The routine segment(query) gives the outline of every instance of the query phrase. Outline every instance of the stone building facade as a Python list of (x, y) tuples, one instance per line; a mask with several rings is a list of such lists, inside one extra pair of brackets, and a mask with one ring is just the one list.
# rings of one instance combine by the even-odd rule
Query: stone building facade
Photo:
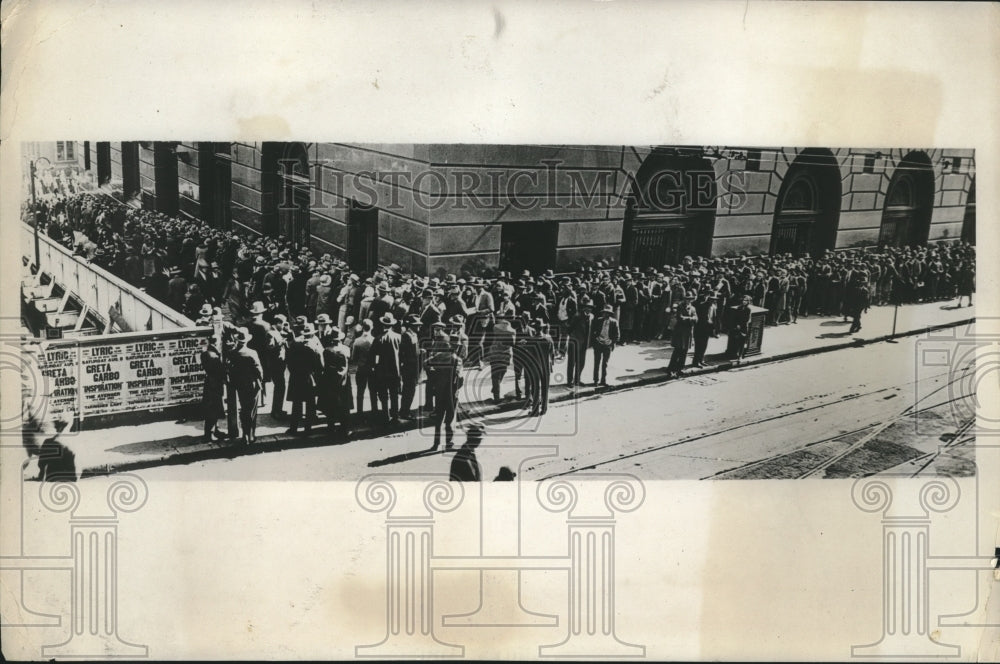
[(685, 255), (732, 255), (744, 253), (803, 253), (882, 244), (902, 245), (975, 238), (975, 152), (970, 149), (910, 148), (837, 148), (664, 146), (143, 142), (77, 142), (76, 155), (101, 172), (98, 177), (150, 209), (198, 218), (216, 226), (254, 234), (282, 236), (348, 260), (357, 270), (369, 271), (377, 264), (394, 263), (421, 274), (554, 269), (560, 271), (599, 260), (644, 267), (676, 262)]

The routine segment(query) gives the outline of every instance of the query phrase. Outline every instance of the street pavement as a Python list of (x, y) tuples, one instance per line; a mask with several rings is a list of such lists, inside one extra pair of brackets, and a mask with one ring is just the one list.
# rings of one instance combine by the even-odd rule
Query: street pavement
[[(745, 360), (738, 368), (724, 358), (726, 335), (710, 340), (705, 369), (690, 369), (683, 378), (670, 380), (665, 370), (672, 351), (667, 341), (622, 345), (611, 355), (607, 387), (566, 388), (564, 360), (556, 364), (548, 416), (530, 418), (513, 398), (513, 376), (508, 372), (501, 405), (489, 402), (489, 369), (469, 369), (461, 396), (460, 420), (483, 419), (489, 432), (480, 452), (485, 479), (492, 479), (500, 465), (509, 465), (523, 477), (541, 478), (593, 467), (633, 472), (640, 465), (643, 477), (719, 477), (796, 476), (790, 465), (807, 469), (814, 459), (807, 454), (770, 464), (756, 463), (788, 452), (787, 439), (799, 436), (815, 444), (830, 421), (808, 415), (824, 412), (857, 424), (846, 434), (886, 414), (885, 389), (903, 397), (913, 379), (914, 336), (895, 345), (879, 341), (892, 337), (894, 315), (896, 335), (918, 335), (931, 328), (951, 326), (974, 319), (974, 308), (939, 302), (898, 307), (873, 307), (864, 318), (861, 332), (851, 335), (841, 318), (800, 318), (797, 324), (765, 328), (762, 354)], [(220, 476), (236, 479), (356, 479), (381, 468), (395, 472), (446, 472), (450, 454), (428, 452), (432, 435), (428, 421), (419, 418), (392, 431), (366, 424), (356, 427), (350, 442), (333, 441), (322, 425), (308, 436), (286, 436), (287, 423), (260, 415), (257, 444), (249, 446), (227, 441), (202, 443), (200, 421), (154, 423), (72, 433), (64, 441), (76, 454), (78, 470), (85, 476), (130, 470), (172, 478)], [(709, 436), (698, 455), (690, 455), (691, 446), (674, 443), (697, 435), (699, 421), (738, 435)], [(814, 446), (808, 453), (831, 456), (857, 442), (848, 437)], [(524, 456), (552, 453), (551, 457), (527, 463)], [(846, 472), (842, 463), (819, 474)], [(582, 380), (592, 379), (590, 356)], [(663, 420), (665, 402), (677, 404)], [(465, 440), (458, 422), (456, 445)]]

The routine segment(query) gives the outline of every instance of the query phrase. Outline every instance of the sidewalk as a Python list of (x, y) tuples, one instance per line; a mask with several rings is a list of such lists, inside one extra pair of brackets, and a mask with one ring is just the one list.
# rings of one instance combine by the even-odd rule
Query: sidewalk
[[(190, 463), (208, 459), (227, 458), (292, 448), (347, 444), (419, 427), (421, 420), (410, 420), (391, 430), (365, 423), (356, 423), (350, 442), (332, 441), (322, 424), (309, 435), (289, 436), (285, 432), (289, 423), (276, 421), (262, 412), (258, 419), (257, 442), (251, 447), (228, 441), (205, 443), (201, 441), (202, 421), (163, 422), (78, 432), (63, 439), (76, 455), (78, 471), (85, 477), (163, 465)], [(761, 354), (744, 360), (741, 367), (882, 341), (893, 337), (893, 307), (873, 307), (863, 318), (861, 332), (849, 335), (850, 323), (840, 318), (800, 318), (796, 324), (765, 327)], [(564, 359), (558, 362), (552, 376), (550, 403), (671, 380), (665, 370), (672, 352), (669, 342), (657, 341), (620, 346), (614, 351), (609, 362), (607, 387), (584, 386), (573, 390), (565, 386), (566, 367)], [(515, 399), (512, 370), (508, 372), (503, 384), (503, 398), (500, 404), (491, 403), (489, 368), (467, 370), (460, 396), (460, 417), (479, 418), (503, 412), (521, 411), (522, 403)], [(974, 320), (974, 307), (955, 308), (953, 301), (901, 306), (898, 311), (895, 336), (921, 334), (930, 329), (966, 324)], [(710, 340), (706, 357), (707, 367), (702, 369), (687, 368), (684, 375), (691, 376), (730, 369), (734, 365), (724, 358), (727, 336)], [(582, 377), (586, 383), (592, 379), (592, 357), (589, 352)], [(422, 403), (424, 386), (420, 384), (414, 406)]]

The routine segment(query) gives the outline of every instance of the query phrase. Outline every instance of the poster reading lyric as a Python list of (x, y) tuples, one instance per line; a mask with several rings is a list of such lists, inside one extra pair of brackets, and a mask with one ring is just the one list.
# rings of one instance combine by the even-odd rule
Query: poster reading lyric
[[(39, 375), (44, 377), (43, 393), (48, 395), (48, 412), (76, 411), (83, 418), (128, 412), (145, 411), (154, 412), (167, 407), (194, 402), (200, 399), (204, 375), (200, 361), (200, 340), (204, 333), (193, 336), (176, 336), (133, 339), (108, 337), (100, 342), (43, 344), (31, 354), (37, 364)], [(26, 389), (31, 389), (26, 379)]]

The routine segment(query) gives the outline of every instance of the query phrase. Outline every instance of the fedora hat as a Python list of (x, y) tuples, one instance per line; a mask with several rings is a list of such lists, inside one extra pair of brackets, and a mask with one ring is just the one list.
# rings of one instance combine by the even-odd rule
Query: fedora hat
[(332, 323), (332, 319), (330, 317), (327, 313), (320, 313), (315, 320), (315, 324), (319, 325), (321, 324), (328, 325)]
[(311, 323), (306, 322), (302, 327), (301, 332), (302, 337), (308, 338), (316, 335), (315, 326)]
[(345, 335), (338, 326), (333, 326), (327, 330), (326, 335), (327, 338), (334, 341), (339, 341), (343, 339)]
[(213, 313), (213, 309), (211, 303), (206, 303), (201, 306), (199, 313), (200, 316), (211, 316)]
[(465, 321), (465, 316), (462, 314), (456, 314), (451, 317), (451, 323), (454, 325), (464, 325)]
[(391, 312), (390, 312), (383, 315), (378, 321), (383, 325), (389, 327), (394, 326), (397, 322)]
[(405, 325), (412, 327), (419, 327), (423, 326), (421, 319), (415, 314), (410, 314), (405, 321)]
[(330, 274), (325, 273), (320, 276), (320, 284), (325, 286), (332, 284), (332, 278)]
[(254, 301), (249, 312), (249, 313), (254, 315), (266, 313), (266, 310), (262, 301)]

